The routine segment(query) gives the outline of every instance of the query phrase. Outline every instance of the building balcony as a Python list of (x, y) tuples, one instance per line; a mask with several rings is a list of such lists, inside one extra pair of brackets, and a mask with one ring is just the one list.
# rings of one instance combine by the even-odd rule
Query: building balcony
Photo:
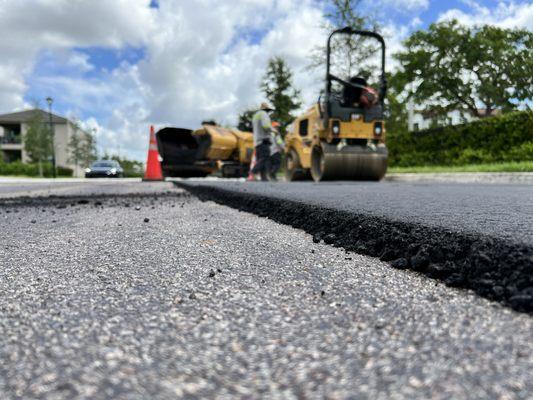
[(0, 144), (20, 144), (22, 143), (22, 139), (20, 135), (6, 135), (2, 137), (0, 137)]

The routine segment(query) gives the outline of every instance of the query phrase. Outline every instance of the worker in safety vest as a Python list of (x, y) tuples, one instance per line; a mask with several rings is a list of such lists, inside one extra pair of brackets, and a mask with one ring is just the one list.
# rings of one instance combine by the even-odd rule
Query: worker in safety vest
[(269, 116), (269, 112), (274, 111), (272, 107), (266, 103), (262, 103), (260, 109), (254, 115), (252, 119), (255, 152), (256, 158), (256, 163), (252, 171), (253, 174), (260, 174), (261, 181), (268, 181), (269, 171), (270, 147), (272, 143), (271, 132), (271, 120)]
[(279, 122), (274, 121), (272, 124), (271, 137), (272, 143), (270, 149), (271, 154), (270, 158), (269, 173), (269, 179), (272, 181), (277, 181), (277, 174), (280, 169), (282, 161), (282, 154), (284, 147), (284, 142), (279, 131), (280, 126)]

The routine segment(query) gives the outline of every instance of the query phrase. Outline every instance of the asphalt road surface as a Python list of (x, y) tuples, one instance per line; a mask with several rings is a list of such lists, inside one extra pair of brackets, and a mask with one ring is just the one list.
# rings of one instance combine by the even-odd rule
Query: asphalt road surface
[(0, 390), (1, 399), (71, 399), (75, 398), (118, 399), (241, 398), (481, 399), (528, 399), (533, 392), (533, 321), (529, 314), (519, 313), (464, 290), (453, 289), (414, 272), (395, 269), (382, 262), (321, 243), (303, 231), (211, 202), (202, 202), (169, 184), (118, 183), (113, 186), (94, 182), (94, 197), (76, 184), (52, 198), (6, 199), (0, 201)]
[(410, 269), (444, 281), (451, 286), (473, 289), (480, 295), (503, 303), (520, 311), (533, 312), (533, 185), (487, 185), (336, 182), (318, 184), (306, 182), (302, 183), (212, 182), (194, 180), (176, 182), (203, 199), (214, 200), (222, 204), (270, 218), (313, 234), (313, 239), (387, 261), (395, 268)]

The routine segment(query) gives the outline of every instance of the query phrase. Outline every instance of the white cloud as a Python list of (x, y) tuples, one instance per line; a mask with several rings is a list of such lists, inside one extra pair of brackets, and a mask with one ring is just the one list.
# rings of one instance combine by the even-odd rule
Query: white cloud
[(94, 66), (90, 63), (88, 55), (83, 53), (77, 52), (71, 52), (68, 57), (65, 61), (65, 65), (76, 70), (80, 72), (87, 72), (93, 70)]
[(420, 27), (423, 23), (423, 22), (419, 17), (415, 17), (410, 21), (409, 26), (412, 28), (416, 28)]
[(429, 5), (429, 0), (380, 0), (380, 2), (383, 6), (394, 7), (397, 11), (408, 12), (419, 11), (428, 9)]
[(533, 4), (529, 2), (521, 3), (517, 3), (513, 1), (500, 1), (496, 7), (491, 9), (472, 0), (464, 0), (465, 4), (470, 5), (471, 11), (467, 12), (457, 9), (451, 9), (440, 15), (438, 20), (441, 21), (456, 19), (462, 24), (471, 26), (476, 25), (482, 25), (486, 24), (499, 26), (505, 28), (523, 28), (533, 30)]
[[(316, 100), (321, 83), (322, 72), (311, 73), (303, 71), (308, 62), (309, 53), (318, 44), (324, 43), (325, 37), (319, 26), (323, 13), (310, 1), (283, 0), (276, 3), (268, 1), (250, 1), (241, 3), (237, 14), (229, 2), (210, 2), (211, 7), (205, 9), (205, 3), (163, 2), (157, 18), (159, 29), (147, 46), (147, 58), (139, 63), (139, 86), (146, 101), (149, 121), (162, 125), (167, 124), (192, 128), (197, 127), (203, 119), (213, 118), (222, 123), (235, 124), (238, 112), (258, 105), (263, 99), (258, 87), (269, 58), (278, 55), (284, 56), (295, 73), (295, 85), (302, 89), (305, 106)], [(258, 29), (265, 32), (261, 40), (246, 41), (240, 33)]]
[(44, 50), (53, 52), (77, 47), (92, 46), (103, 46), (119, 48), (127, 44), (140, 45), (147, 40), (147, 32), (141, 28), (145, 22), (150, 26), (153, 22), (153, 12), (148, 8), (146, 0), (130, 0), (75, 2), (67, 0), (0, 0), (0, 52), (1, 56), (0, 65), (2, 79), (0, 83), (0, 110), (8, 110), (22, 107), (24, 91), (28, 89), (25, 82), (27, 77), (32, 71), (39, 53)]
[[(147, 45), (148, 59), (140, 63), (140, 73), (151, 94), (152, 116), (154, 120), (197, 127), (202, 118), (214, 118), (227, 122), (234, 122), (237, 111), (256, 105), (261, 101), (258, 85), (265, 69), (268, 58), (278, 55), (284, 56), (295, 72), (300, 72), (308, 62), (309, 53), (319, 43), (323, 43), (324, 37), (318, 25), (322, 17), (322, 13), (309, 2), (285, 1), (279, 3), (284, 15), (269, 2), (250, 4), (236, 13), (221, 2), (213, 2), (213, 8), (200, 10), (197, 5), (176, 3), (161, 9), (161, 30), (153, 42)], [(248, 43), (242, 40), (234, 41), (239, 29), (245, 28), (256, 20), (255, 16), (261, 16), (265, 22), (277, 21), (260, 43)], [(299, 86), (304, 83), (306, 87), (315, 82), (309, 82), (309, 74), (296, 74), (295, 83)]]

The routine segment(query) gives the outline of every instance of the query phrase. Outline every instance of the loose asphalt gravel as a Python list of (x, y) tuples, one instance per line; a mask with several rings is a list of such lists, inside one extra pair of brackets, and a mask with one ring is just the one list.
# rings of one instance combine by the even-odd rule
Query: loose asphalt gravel
[(75, 188), (67, 198), (9, 200), (0, 206), (0, 399), (70, 399), (74, 398), (117, 399), (238, 398), (467, 399), (528, 399), (533, 393), (533, 318), (481, 298), (469, 291), (453, 289), (413, 272), (393, 269), (385, 263), (313, 241), (311, 234), (210, 202), (202, 202), (167, 184), (130, 184), (115, 197), (110, 189), (100, 190), (100, 197), (83, 197)]

